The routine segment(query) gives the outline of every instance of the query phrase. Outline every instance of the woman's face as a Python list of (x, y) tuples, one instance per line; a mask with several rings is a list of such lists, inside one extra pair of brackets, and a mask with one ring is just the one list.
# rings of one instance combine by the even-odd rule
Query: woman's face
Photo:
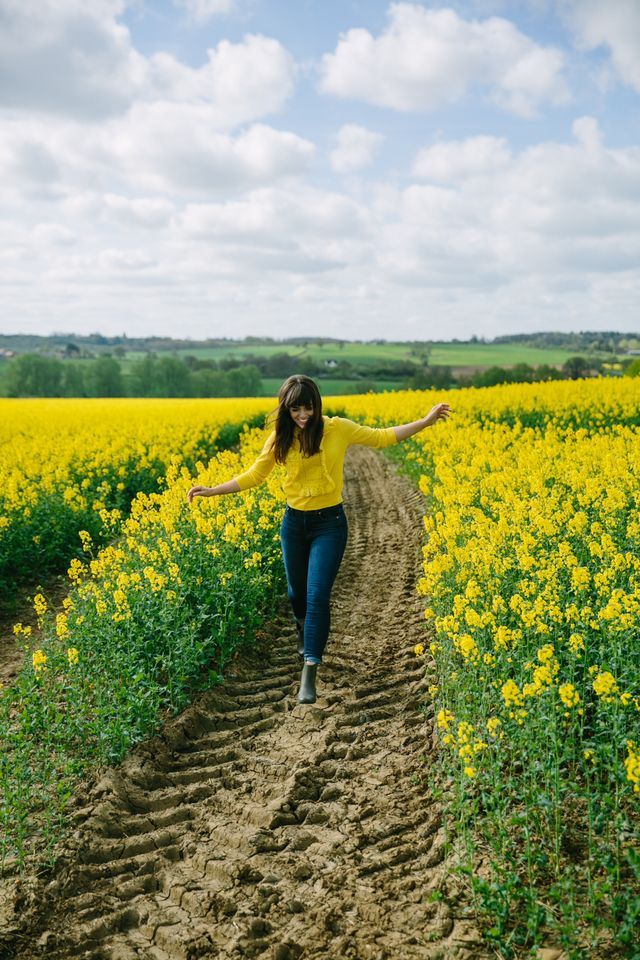
[(302, 429), (304, 429), (306, 425), (313, 415), (313, 408), (302, 405), (296, 405), (288, 407), (292, 419), (296, 425)]

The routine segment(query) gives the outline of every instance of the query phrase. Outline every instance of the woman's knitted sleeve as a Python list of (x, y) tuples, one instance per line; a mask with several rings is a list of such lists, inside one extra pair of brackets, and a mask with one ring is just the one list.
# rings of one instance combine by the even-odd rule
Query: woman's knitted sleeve
[(339, 423), (340, 430), (344, 433), (348, 445), (363, 445), (375, 448), (383, 448), (391, 445), (397, 442), (397, 438), (393, 427), (381, 428), (375, 428), (360, 424), (354, 422), (345, 418), (335, 418)]
[(275, 431), (272, 431), (267, 439), (259, 456), (249, 469), (234, 478), (242, 491), (249, 489), (263, 482), (273, 469), (275, 465), (274, 443), (275, 439)]

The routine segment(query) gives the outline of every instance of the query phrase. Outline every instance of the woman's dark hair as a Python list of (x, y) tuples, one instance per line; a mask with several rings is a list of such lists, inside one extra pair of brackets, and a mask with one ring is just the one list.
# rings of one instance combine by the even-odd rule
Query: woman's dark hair
[(313, 413), (301, 434), (302, 454), (308, 457), (318, 453), (323, 434), (322, 401), (318, 387), (312, 379), (303, 375), (293, 375), (286, 380), (280, 388), (278, 396), (278, 406), (269, 417), (268, 423), (275, 426), (275, 438), (274, 449), (276, 462), (281, 464), (285, 462), (287, 454), (292, 445), (295, 435), (295, 425), (289, 411), (291, 407), (302, 406), (313, 409)]

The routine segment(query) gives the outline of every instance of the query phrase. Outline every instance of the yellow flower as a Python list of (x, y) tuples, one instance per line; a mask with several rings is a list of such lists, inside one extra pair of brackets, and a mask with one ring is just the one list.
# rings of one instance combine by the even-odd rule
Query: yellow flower
[(414, 648), (414, 652), (416, 656), (419, 656), (423, 655), (425, 649), (423, 644), (421, 643), (417, 643)]
[(547, 663), (553, 659), (554, 653), (554, 646), (551, 644), (547, 644), (540, 648), (537, 652), (537, 657), (541, 663)]
[(67, 653), (68, 661), (70, 665), (74, 665), (78, 663), (79, 658), (79, 654), (77, 648), (71, 647), (67, 649)]
[(467, 634), (464, 634), (456, 639), (456, 647), (464, 659), (473, 662), (478, 659), (479, 653), (477, 645), (471, 635)]
[(502, 685), (502, 695), (506, 706), (514, 705), (518, 706), (522, 704), (522, 695), (518, 686), (511, 678)]
[(78, 534), (80, 539), (82, 543), (82, 547), (85, 552), (89, 552), (92, 547), (92, 539), (90, 534), (85, 530), (80, 530)]
[(32, 653), (32, 663), (35, 673), (38, 674), (46, 668), (47, 661), (47, 657), (45, 653), (40, 649), (37, 650)]
[(625, 761), (625, 766), (627, 773), (627, 779), (633, 784), (634, 792), (640, 793), (640, 751), (635, 741), (627, 740), (628, 755)]
[(575, 688), (571, 683), (566, 683), (559, 686), (558, 691), (560, 698), (567, 707), (573, 707), (580, 703), (580, 698), (579, 694)]
[(496, 717), (492, 717), (487, 720), (487, 728), (491, 736), (495, 737), (498, 735), (501, 722), (499, 718)]
[(33, 603), (36, 614), (40, 617), (44, 616), (47, 610), (47, 602), (45, 598), (42, 594), (38, 593), (34, 598)]
[(568, 640), (570, 650), (574, 653), (578, 653), (585, 649), (584, 639), (583, 636), (577, 633), (572, 633)]
[(79, 582), (86, 570), (86, 569), (80, 560), (76, 558), (73, 558), (68, 569), (67, 574), (69, 578), (72, 582)]
[(437, 725), (439, 729), (446, 730), (448, 729), (455, 719), (453, 713), (448, 710), (443, 708), (438, 712), (437, 719)]
[(593, 688), (597, 695), (605, 700), (605, 702), (610, 702), (612, 695), (618, 693), (618, 687), (615, 679), (610, 672), (606, 671), (598, 674), (592, 684)]

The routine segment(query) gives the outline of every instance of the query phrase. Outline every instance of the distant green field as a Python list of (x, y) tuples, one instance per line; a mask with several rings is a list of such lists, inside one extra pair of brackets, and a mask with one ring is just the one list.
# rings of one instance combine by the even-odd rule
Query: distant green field
[[(298, 344), (277, 344), (213, 347), (198, 347), (176, 351), (180, 355), (192, 355), (202, 359), (220, 359), (234, 358), (240, 362), (250, 354), (258, 356), (268, 356), (278, 353), (287, 353), (293, 357), (308, 357), (320, 363), (330, 360), (344, 360), (359, 365), (375, 366), (386, 360), (407, 361), (419, 364), (422, 359), (405, 343), (346, 343), (341, 347), (336, 344), (319, 345), (311, 341), (306, 348)], [(449, 343), (433, 346), (429, 355), (429, 364), (434, 365), (485, 367), (494, 366), (508, 367), (521, 362), (536, 366), (542, 364), (560, 365), (576, 352), (553, 348), (546, 349), (512, 344)], [(124, 367), (141, 354), (132, 351), (126, 354)]]
[(329, 360), (339, 361), (343, 360), (360, 365), (378, 365), (382, 361), (390, 360), (418, 362), (418, 357), (411, 354), (410, 348), (405, 344), (346, 343), (343, 347), (333, 344), (317, 345), (312, 343), (302, 355), (307, 356), (319, 363)]
[[(547, 349), (505, 344), (450, 343), (450, 344), (434, 345), (429, 354), (429, 365), (436, 365), (486, 367), (493, 366), (511, 366), (520, 362), (536, 366), (540, 364), (561, 364), (574, 353), (560, 349)], [(385, 360), (410, 361), (420, 364), (420, 357), (404, 344), (362, 344), (354, 343), (345, 345), (342, 349), (329, 344), (321, 348), (312, 344), (304, 354), (319, 362), (329, 359), (344, 359), (353, 363), (375, 365)]]
[(487, 367), (492, 366), (508, 367), (518, 363), (526, 363), (533, 366), (542, 364), (561, 365), (571, 356), (575, 356), (575, 352), (554, 348), (549, 349), (507, 344), (452, 343), (434, 346), (429, 358), (430, 365), (467, 366)]

